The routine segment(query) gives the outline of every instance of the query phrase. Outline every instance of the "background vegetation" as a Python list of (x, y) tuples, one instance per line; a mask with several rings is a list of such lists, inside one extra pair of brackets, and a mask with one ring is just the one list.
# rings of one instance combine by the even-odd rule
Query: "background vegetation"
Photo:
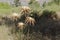
[[(40, 7), (40, 4), (37, 1), (35, 1), (34, 0), (32, 1), (32, 0), (29, 2), (29, 5), (31, 7), (31, 10), (33, 8), (33, 10), (44, 10), (44, 9), (53, 10), (53, 11), (60, 11), (60, 5), (59, 4), (60, 4), (60, 1), (59, 0), (54, 0), (55, 1), (49, 2), (49, 3), (44, 3), (42, 7)], [(14, 5), (16, 5), (16, 7), (14, 6), (9, 5), (8, 3), (2, 3), (2, 2), (0, 2), (0, 14), (10, 14), (10, 12), (13, 12), (14, 11), (14, 12), (19, 12), (20, 9), (19, 8), (20, 8), (20, 5), (17, 5), (19, 0), (16, 1), (16, 0), (14, 2), (16, 3)], [(58, 4), (57, 3), (58, 3)], [(42, 8), (43, 7), (43, 8)]]

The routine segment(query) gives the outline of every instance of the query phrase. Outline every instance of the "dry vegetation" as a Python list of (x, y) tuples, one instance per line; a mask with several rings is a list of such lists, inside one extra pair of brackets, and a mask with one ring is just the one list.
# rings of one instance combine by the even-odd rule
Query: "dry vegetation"
[[(32, 8), (26, 6), (24, 7), (25, 6), (21, 7), (20, 13), (15, 13), (15, 12), (10, 14), (10, 15), (3, 16), (0, 18), (1, 20), (0, 21), (0, 25), (6, 25), (10, 31), (11, 32), (11, 36), (12, 34), (15, 38), (12, 39), (17, 40), (56, 40), (56, 35), (59, 35), (60, 29), (60, 25), (59, 21), (60, 23), (59, 19), (60, 20), (59, 16), (59, 12), (51, 11), (47, 10), (43, 10), (41, 13), (41, 14), (40, 16), (40, 11), (35, 11), (30, 9)], [(38, 16), (38, 14), (39, 14), (39, 15)], [(10, 34), (9, 33), (9, 35), (10, 35)]]

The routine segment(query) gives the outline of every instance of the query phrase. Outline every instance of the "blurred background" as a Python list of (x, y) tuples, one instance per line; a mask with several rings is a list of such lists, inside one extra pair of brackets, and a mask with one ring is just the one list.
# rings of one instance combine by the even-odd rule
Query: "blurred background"
[[(60, 4), (59, 6), (60, 3), (60, 0), (0, 0), (0, 14), (3, 13), (1, 14), (6, 14), (4, 13), (9, 14), (9, 11), (12, 12), (12, 10), (15, 11), (16, 12), (16, 8), (18, 12), (20, 6), (30, 6), (30, 7), (35, 9), (33, 10), (37, 9), (35, 10), (41, 10), (45, 9), (52, 10), (56, 11), (59, 10), (60, 6), (59, 8)], [(14, 10), (14, 9), (15, 9), (15, 10)]]

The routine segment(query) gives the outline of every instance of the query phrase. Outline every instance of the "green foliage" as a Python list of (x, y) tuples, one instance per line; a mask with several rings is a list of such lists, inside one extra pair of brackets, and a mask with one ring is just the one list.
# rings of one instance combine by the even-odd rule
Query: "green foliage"
[(3, 15), (8, 15), (14, 13), (12, 12), (20, 13), (20, 7), (12, 7), (7, 9), (5, 8), (0, 8), (0, 14)]
[(60, 0), (54, 0), (54, 1), (58, 6), (60, 4)]
[[(47, 4), (45, 4), (44, 8), (41, 8), (39, 3), (36, 1), (33, 2), (33, 3), (29, 5), (32, 10), (33, 12), (33, 10), (40, 11), (39, 13), (46, 9), (50, 11), (60, 11), (60, 5), (58, 5), (53, 2), (51, 2)], [(20, 13), (21, 10), (19, 9), (22, 7), (12, 7), (7, 3), (0, 3), (0, 14), (11, 14), (9, 13), (15, 12)]]
[(3, 8), (4, 9), (8, 9), (12, 7), (7, 3), (0, 3), (0, 9), (2, 9)]
[(56, 14), (55, 13), (55, 11), (45, 10), (43, 10), (43, 15), (48, 17), (49, 16)]
[(50, 5), (45, 5), (47, 6), (43, 9), (46, 9), (54, 11), (60, 11), (60, 6), (59, 8), (60, 5), (55, 5), (57, 4), (53, 3)]
[(30, 6), (32, 10), (40, 10), (40, 4), (36, 1), (33, 2), (33, 3), (28, 6)]

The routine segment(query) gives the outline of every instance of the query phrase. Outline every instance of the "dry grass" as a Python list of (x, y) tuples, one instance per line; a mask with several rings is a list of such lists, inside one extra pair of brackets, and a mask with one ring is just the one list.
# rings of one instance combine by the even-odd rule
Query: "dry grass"
[(8, 35), (9, 33), (9, 29), (10, 28), (6, 27), (6, 25), (1, 25), (0, 28), (0, 40), (14, 40), (11, 38), (14, 38), (10, 35)]

